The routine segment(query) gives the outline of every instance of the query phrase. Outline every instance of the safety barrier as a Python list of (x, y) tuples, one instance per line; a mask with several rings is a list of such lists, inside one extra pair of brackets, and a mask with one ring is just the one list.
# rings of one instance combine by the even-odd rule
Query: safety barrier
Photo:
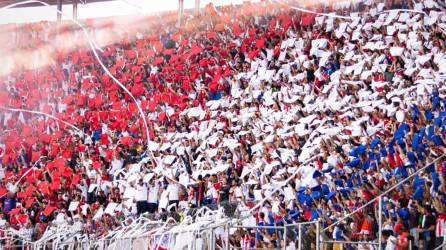
[(382, 233), (383, 218), (382, 217), (383, 212), (382, 211), (383, 207), (382, 205), (384, 197), (394, 190), (399, 187), (403, 184), (417, 176), (424, 171), (445, 158), (445, 155), (441, 155), (431, 162), (427, 164), (423, 167), (419, 169), (402, 180), (398, 183), (387, 189), (387, 190), (371, 200), (335, 222), (323, 229), (321, 232), (323, 234), (334, 227), (350, 218), (355, 215), (359, 212), (373, 205), (377, 206), (377, 212), (378, 216), (377, 220), (378, 226), (378, 230), (376, 233), (376, 237), (374, 241), (356, 242), (343, 241), (329, 240), (321, 240), (321, 244), (336, 244), (342, 249), (343, 245), (356, 245), (361, 244), (371, 246), (383, 246)]
[[(349, 246), (367, 245), (374, 248), (378, 248), (383, 245), (382, 236), (382, 202), (383, 198), (398, 187), (410, 180), (438, 162), (444, 159), (444, 154), (430, 163), (414, 172), (375, 198), (324, 228), (321, 228), (320, 220), (291, 224), (266, 226), (250, 225), (244, 224), (241, 208), (243, 205), (236, 202), (207, 206), (186, 212), (182, 221), (178, 223), (172, 217), (181, 217), (180, 214), (173, 214), (159, 215), (159, 217), (169, 217), (168, 221), (160, 220), (155, 221), (146, 217), (142, 216), (129, 225), (110, 232), (106, 235), (99, 237), (95, 237), (74, 231), (69, 227), (49, 228), (47, 233), (38, 241), (32, 243), (26, 242), (17, 230), (6, 231), (6, 235), (0, 242), (2, 248), (15, 249), (121, 249), (130, 246), (135, 249), (242, 249), (248, 246), (252, 249), (286, 249), (294, 247), (294, 249), (324, 249), (334, 247), (338, 249)], [(377, 216), (378, 229), (370, 241), (341, 241), (331, 240), (332, 229), (353, 216), (358, 212), (373, 206), (378, 211)]]

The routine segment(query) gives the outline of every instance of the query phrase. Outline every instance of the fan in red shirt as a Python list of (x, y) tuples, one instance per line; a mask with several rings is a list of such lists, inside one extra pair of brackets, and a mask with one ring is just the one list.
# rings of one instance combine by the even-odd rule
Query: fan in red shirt
[(408, 249), (409, 243), (408, 237), (409, 235), (402, 224), (396, 224), (394, 228), (394, 232), (396, 232), (398, 236), (397, 235), (397, 240), (393, 242), (396, 246), (396, 250), (403, 250)]

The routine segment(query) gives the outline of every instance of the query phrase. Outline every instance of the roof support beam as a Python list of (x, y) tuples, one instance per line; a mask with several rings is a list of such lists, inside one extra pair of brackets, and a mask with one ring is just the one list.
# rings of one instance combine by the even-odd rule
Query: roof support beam
[(195, 15), (199, 15), (200, 11), (200, 0), (195, 0)]
[(183, 24), (184, 12), (184, 0), (179, 0), (178, 17), (178, 25), (180, 28)]
[(57, 16), (57, 22), (60, 23), (61, 23), (62, 15), (62, 0), (57, 0), (57, 11), (58, 9)]
[(73, 2), (73, 19), (76, 20), (77, 20), (78, 6), (78, 0), (72, 0)]

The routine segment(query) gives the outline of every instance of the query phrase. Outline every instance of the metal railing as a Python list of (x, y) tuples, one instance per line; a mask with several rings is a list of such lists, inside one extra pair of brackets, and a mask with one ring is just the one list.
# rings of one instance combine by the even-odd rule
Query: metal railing
[[(182, 243), (187, 244), (187, 249), (204, 249), (208, 250), (223, 249), (247, 249), (246, 247), (233, 244), (232, 238), (235, 236), (230, 234), (230, 230), (234, 228), (242, 231), (255, 230), (267, 230), (267, 229), (284, 232), (280, 239), (280, 247), (269, 247), (264, 245), (249, 247), (250, 250), (259, 249), (289, 249), (293, 243), (295, 249), (299, 250), (314, 249), (318, 250), (322, 248), (316, 243), (319, 221), (313, 222), (308, 222), (289, 224), (282, 226), (229, 226), (221, 228), (213, 228), (211, 227), (203, 229), (199, 232), (186, 231), (166, 234), (165, 238), (170, 242), (166, 245), (161, 244), (163, 236), (143, 236), (135, 238), (130, 238), (87, 240), (60, 242), (46, 242), (43, 244), (9, 244), (4, 246), (0, 246), (0, 249), (34, 250), (32, 249), (44, 250), (61, 249), (65, 250), (86, 249), (105, 249), (109, 250), (128, 249), (154, 249), (158, 248), (177, 249), (178, 244), (183, 239), (186, 232), (189, 232), (187, 240)], [(215, 230), (223, 229), (221, 233), (216, 233)], [(351, 242), (351, 244), (360, 244), (363, 242)], [(313, 232), (308, 232), (314, 230)]]
[[(232, 239), (245, 234), (254, 234), (253, 241), (254, 239), (254, 247), (250, 247), (249, 249), (267, 249), (271, 248), (276, 249), (287, 249), (291, 244), (295, 244), (294, 249), (302, 250), (307, 249), (311, 249), (311, 244), (315, 244), (317, 250), (318, 248), (316, 239), (319, 237), (320, 227), (320, 220), (309, 222), (305, 222), (289, 224), (269, 226), (245, 226), (228, 223), (226, 227), (228, 235), (227, 234), (228, 243), (226, 244), (224, 249), (241, 249), (241, 248), (230, 243)], [(276, 239), (277, 245), (275, 246), (264, 246), (258, 240), (258, 236), (262, 235), (267, 234), (272, 235)], [(231, 229), (235, 229), (239, 235), (234, 234), (230, 235), (229, 233)], [(310, 240), (303, 240), (305, 239), (304, 235), (309, 236)], [(267, 230), (271, 232), (266, 233)]]
[[(362, 210), (378, 201), (378, 229), (379, 227), (378, 234), (378, 242), (365, 242), (362, 244), (374, 245), (378, 245), (379, 249), (382, 245), (382, 226), (383, 222), (382, 215), (382, 201), (384, 197), (395, 189), (399, 187), (406, 182), (410, 180), (428, 168), (435, 164), (439, 161), (445, 158), (445, 155), (443, 154), (430, 163), (427, 164), (396, 184), (389, 188), (385, 191), (376, 197), (372, 199), (366, 203), (343, 217), (330, 225), (324, 228), (321, 232), (325, 232), (333, 227), (350, 218)], [(337, 243), (341, 244), (346, 243), (345, 241), (325, 240), (321, 243)]]
[(443, 243), (436, 247), (434, 250), (446, 250), (446, 238), (443, 238)]

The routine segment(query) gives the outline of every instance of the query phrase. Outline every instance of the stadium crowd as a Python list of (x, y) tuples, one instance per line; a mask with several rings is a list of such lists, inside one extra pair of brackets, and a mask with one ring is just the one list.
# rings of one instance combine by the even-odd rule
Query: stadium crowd
[[(110, 72), (126, 86), (137, 100), (149, 122), (148, 135), (135, 102), (103, 70), (88, 47), (80, 47), (68, 53), (57, 53), (54, 63), (35, 70), (19, 69), (1, 78), (0, 103), (3, 108), (24, 109), (45, 112), (76, 126), (79, 130), (44, 116), (5, 109), (0, 113), (1, 143), (0, 194), (1, 198), (0, 227), (17, 229), (28, 242), (39, 239), (50, 226), (73, 224), (78, 230), (99, 237), (145, 213), (183, 212), (206, 205), (236, 203), (240, 206), (251, 207), (264, 198), (269, 198), (242, 224), (249, 226), (281, 225), (320, 219), (323, 229), (378, 196), (421, 168), (428, 167), (383, 197), (384, 249), (431, 249), (443, 243), (446, 232), (446, 185), (445, 181), (446, 119), (446, 17), (443, 4), (432, 1), (396, 1), (360, 1), (345, 8), (318, 7), (317, 12), (332, 13), (350, 18), (302, 13), (279, 1), (218, 8), (208, 7), (200, 16), (187, 18), (182, 29), (176, 28), (174, 21), (157, 19), (133, 32), (120, 33), (119, 41), (96, 50)], [(376, 202), (328, 230), (322, 237), (326, 239), (377, 243), (378, 236), (378, 206)], [(271, 229), (232, 231), (231, 245), (246, 248), (282, 248), (283, 231)], [(375, 244), (343, 244), (345, 249), (378, 249)], [(288, 249), (294, 249), (296, 234), (287, 232)], [(46, 35), (34, 35), (35, 46), (45, 43)], [(315, 228), (310, 226), (305, 237), (315, 238)], [(405, 9), (410, 11), (386, 11), (392, 9)], [(52, 24), (39, 32), (48, 32)], [(340, 247), (336, 244), (325, 247)]]

